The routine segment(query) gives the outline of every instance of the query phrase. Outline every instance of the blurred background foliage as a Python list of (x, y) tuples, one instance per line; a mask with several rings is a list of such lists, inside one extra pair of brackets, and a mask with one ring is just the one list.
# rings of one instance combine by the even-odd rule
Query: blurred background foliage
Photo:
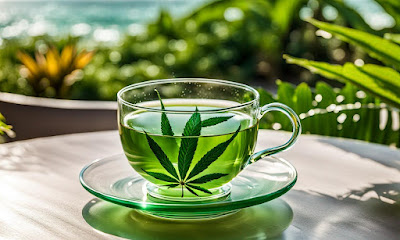
[(321, 60), (333, 63), (342, 63), (359, 59), (371, 61), (362, 49), (352, 47), (341, 40), (320, 38), (320, 31), (315, 34), (316, 28), (301, 20), (312, 16), (317, 19), (355, 28), (381, 36), (385, 33), (396, 33), (399, 24), (395, 24), (390, 28), (375, 30), (368, 25), (357, 11), (340, 0), (257, 0), (251, 1), (229, 0), (210, 1), (184, 17), (174, 18), (166, 11), (161, 11), (156, 21), (143, 25), (137, 25), (135, 34), (127, 34), (114, 44), (89, 41), (71, 36), (43, 36), (3, 39), (0, 51), (1, 72), (0, 77), (0, 91), (13, 92), (28, 95), (48, 97), (58, 97), (55, 89), (44, 91), (36, 91), (19, 67), (21, 63), (17, 58), (17, 51), (23, 51), (33, 56), (36, 51), (44, 55), (54, 46), (59, 52), (68, 45), (77, 45), (79, 49), (96, 50), (96, 54), (80, 75), (65, 98), (96, 100), (115, 100), (115, 93), (125, 85), (146, 80), (173, 77), (202, 77), (227, 79), (262, 86), (268, 89), (275, 89), (274, 85), (276, 78), (295, 83), (304, 81), (313, 86), (319, 78), (300, 68), (288, 65), (282, 58), (283, 53), (298, 57)]
[[(115, 100), (117, 91), (126, 85), (152, 79), (179, 77), (200, 77), (226, 79), (245, 83), (259, 88), (263, 104), (273, 101), (279, 101), (293, 108), (302, 118), (303, 132), (334, 136), (345, 137), (398, 146), (400, 142), (398, 105), (399, 81), (396, 70), (400, 64), (398, 51), (400, 39), (400, 3), (396, 0), (375, 0), (376, 5), (381, 7), (392, 23), (379, 27), (379, 21), (370, 19), (347, 1), (339, 0), (218, 0), (208, 2), (183, 17), (175, 17), (165, 10), (160, 12), (157, 20), (144, 25), (136, 25), (134, 33), (123, 35), (119, 41), (112, 44), (89, 41), (79, 37), (46, 35), (31, 37), (3, 39), (0, 49), (0, 91), (34, 96), (92, 100)], [(58, 79), (64, 79), (76, 69), (73, 81), (54, 80), (60, 84), (43, 84), (39, 90), (34, 84), (50, 78), (43, 75), (34, 80), (26, 71), (27, 67), (18, 52), (23, 52), (37, 61), (33, 56), (46, 56), (50, 53), (61, 52), (71, 46), (92, 54), (86, 66), (58, 74)], [(281, 115), (273, 113), (262, 119), (262, 127), (267, 128), (290, 130), (290, 123)], [(387, 77), (379, 82), (379, 74), (365, 76), (365, 72), (374, 72), (383, 67)], [(350, 66), (353, 70), (348, 73), (353, 76), (353, 81), (333, 73), (341, 73)], [(386, 53), (374, 47), (385, 41)], [(281, 57), (285, 52), (288, 63)], [(305, 19), (315, 18), (309, 23)], [(296, 65), (308, 68), (311, 72)], [(369, 42), (373, 38), (378, 42)]]
[[(306, 117), (310, 117), (321, 114), (331, 116), (328, 118), (312, 117), (316, 122), (310, 128), (308, 119), (304, 120), (305, 128), (315, 133), (319, 133), (317, 126), (319, 120), (324, 120), (337, 119), (337, 132), (328, 134), (322, 131), (322, 135), (341, 136), (381, 143), (390, 144), (398, 147), (400, 142), (399, 129), (399, 119), (398, 110), (400, 106), (400, 73), (395, 70), (400, 70), (400, 46), (388, 40), (372, 34), (358, 30), (334, 25), (310, 19), (310, 22), (324, 31), (335, 36), (364, 50), (371, 57), (381, 61), (385, 66), (374, 64), (365, 64), (357, 60), (355, 63), (347, 62), (343, 65), (339, 65), (296, 58), (285, 55), (284, 58), (290, 63), (305, 67), (313, 72), (330, 79), (336, 80), (358, 88), (364, 90), (356, 92), (355, 96), (362, 94), (364, 99), (354, 99), (354, 94), (347, 91), (336, 97), (342, 100), (339, 104), (331, 100), (331, 105), (327, 106), (325, 110), (303, 108), (300, 112)], [(318, 92), (319, 88), (317, 83), (316, 91), (324, 100), (325, 96)], [(364, 91), (377, 99), (367, 97)], [(357, 108), (357, 112), (349, 111)], [(330, 113), (335, 113), (343, 112), (339, 115)], [(346, 124), (346, 120), (352, 124)], [(354, 133), (354, 128), (358, 131)], [(345, 106), (342, 102), (347, 103)]]

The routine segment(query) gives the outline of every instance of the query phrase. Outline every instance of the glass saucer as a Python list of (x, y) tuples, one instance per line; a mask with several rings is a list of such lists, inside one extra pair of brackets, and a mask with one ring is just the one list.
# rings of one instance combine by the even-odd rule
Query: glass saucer
[(146, 183), (148, 182), (132, 169), (128, 162), (123, 154), (119, 154), (97, 160), (83, 168), (80, 174), (80, 182), (85, 189), (98, 198), (117, 204), (136, 209), (148, 214), (169, 218), (182, 219), (193, 219), (223, 216), (241, 209), (263, 203), (279, 197), (291, 189), (297, 180), (297, 173), (294, 167), (284, 159), (275, 157), (267, 157), (256, 162), (249, 166), (230, 182), (232, 186), (230, 195), (226, 198), (205, 202), (171, 202), (151, 197), (147, 192)]

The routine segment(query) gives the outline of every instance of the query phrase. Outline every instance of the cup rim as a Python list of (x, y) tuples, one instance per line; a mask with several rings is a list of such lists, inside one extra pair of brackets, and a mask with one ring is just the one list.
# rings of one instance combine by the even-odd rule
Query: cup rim
[(240, 104), (229, 107), (224, 108), (220, 108), (208, 110), (197, 110), (201, 113), (214, 112), (218, 112), (236, 109), (251, 105), (259, 101), (259, 94), (257, 90), (250, 86), (240, 83), (224, 80), (215, 79), (199, 78), (171, 78), (169, 79), (161, 79), (142, 82), (129, 85), (125, 87), (118, 91), (117, 96), (117, 101), (122, 104), (130, 107), (144, 110), (149, 111), (159, 112), (180, 113), (192, 113), (195, 111), (185, 110), (173, 110), (163, 109), (165, 110), (155, 108), (140, 106), (141, 105), (131, 103), (123, 99), (121, 95), (127, 91), (150, 85), (179, 82), (190, 82), (215, 83), (222, 84), (243, 89), (251, 92), (255, 95), (254, 99)]

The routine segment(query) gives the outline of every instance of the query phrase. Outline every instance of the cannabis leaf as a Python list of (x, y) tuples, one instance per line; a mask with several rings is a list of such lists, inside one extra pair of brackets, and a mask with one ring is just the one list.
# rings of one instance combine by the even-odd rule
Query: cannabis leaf
[(190, 184), (186, 184), (191, 188), (193, 188), (209, 194), (212, 194), (210, 191), (204, 188)]
[(142, 168), (143, 171), (149, 175), (155, 178), (168, 182), (176, 182), (177, 180), (169, 176), (162, 173), (151, 172), (147, 171)]
[[(235, 133), (226, 141), (219, 144), (204, 155), (194, 167), (187, 178), (185, 178), (194, 154), (195, 148), (191, 148), (193, 152), (189, 152), (184, 156), (189, 156), (190, 163), (185, 162), (183, 166), (188, 166), (185, 173), (182, 171), (185, 171), (183, 167), (179, 168), (179, 162), (178, 167), (181, 178), (177, 178), (175, 169), (168, 158), (156, 142), (145, 132), (149, 144), (151, 149), (165, 170), (175, 177), (175, 178), (169, 176), (161, 173), (149, 172), (141, 169), (149, 175), (161, 181), (176, 183), (174, 184), (163, 185), (169, 187), (174, 187), (181, 186), (182, 190), (182, 198), (183, 196), (183, 187), (185, 187), (188, 191), (197, 196), (199, 195), (193, 190), (198, 190), (211, 195), (211, 191), (193, 184), (203, 184), (220, 178), (229, 175), (222, 173), (214, 173), (208, 174), (193, 180), (189, 180), (201, 173), (205, 170), (222, 155), (229, 145), (238, 134), (240, 130), (240, 125)], [(200, 114), (196, 111), (192, 116), (191, 119), (200, 118), (193, 115)], [(180, 153), (184, 151), (185, 146), (181, 144)], [(186, 123), (189, 129), (190, 124)], [(186, 138), (189, 139), (198, 139), (196, 138)], [(196, 145), (197, 147), (197, 140)]]
[(217, 173), (213, 173), (211, 174), (205, 175), (197, 179), (189, 181), (188, 183), (198, 184), (202, 184), (210, 181), (215, 180), (228, 175), (228, 174)]
[[(199, 196), (193, 189), (187, 186), (186, 185), (186, 189), (193, 194), (197, 196)], [(182, 198), (183, 196), (183, 191), (182, 193)]]
[(219, 117), (213, 117), (205, 120), (201, 122), (201, 126), (203, 127), (207, 127), (219, 124), (220, 123), (224, 122), (228, 120), (234, 116), (232, 115), (233, 116)]
[[(172, 136), (174, 135), (174, 133), (172, 129), (171, 125), (167, 116), (165, 112), (163, 112), (162, 111), (161, 120), (161, 130), (163, 135)], [(157, 89), (155, 89), (155, 93), (156, 92), (161, 105), (161, 109), (164, 111), (165, 109), (165, 107), (163, 103), (160, 95)]]
[[(195, 111), (186, 123), (182, 134), (181, 143), (179, 148), (178, 161), (178, 176), (177, 171), (168, 157), (157, 143), (144, 130), (150, 148), (162, 166), (171, 176), (161, 173), (151, 172), (141, 169), (150, 176), (157, 179), (171, 184), (162, 185), (166, 187), (171, 188), (180, 186), (182, 190), (182, 198), (184, 193), (183, 190), (184, 187), (191, 193), (196, 196), (199, 196), (195, 190), (209, 194), (213, 194), (207, 189), (193, 184), (203, 184), (223, 177), (229, 175), (224, 173), (213, 173), (205, 175), (196, 179), (190, 180), (201, 173), (205, 170), (222, 155), (229, 145), (239, 133), (240, 129), (240, 125), (234, 134), (226, 141), (219, 144), (204, 155), (200, 160), (188, 174), (198, 143), (198, 138), (201, 134), (201, 128), (212, 126), (222, 123), (233, 117), (234, 116), (222, 117), (216, 117), (210, 118), (204, 121), (201, 121), (201, 117), (197, 107), (196, 107)], [(164, 111), (161, 118), (161, 124), (162, 134), (172, 136), (174, 135), (169, 121), (167, 116)], [(165, 109), (159, 93), (156, 89), (156, 91), (161, 104), (161, 109)]]
[(181, 139), (181, 145), (179, 149), (178, 162), (178, 167), (181, 179), (184, 180), (191, 164), (193, 157), (197, 147), (198, 139), (197, 137), (188, 137), (191, 136), (200, 136), (201, 130), (201, 117), (196, 106), (196, 110), (186, 124), (182, 135), (186, 137)]
[(235, 133), (226, 141), (218, 145), (205, 154), (194, 167), (187, 178), (188, 180), (199, 174), (209, 167), (209, 166), (221, 156), (228, 146), (238, 134), (240, 129), (240, 125)]
[(158, 160), (165, 170), (172, 175), (175, 179), (179, 179), (177, 175), (176, 171), (173, 165), (167, 156), (163, 151), (159, 145), (145, 132), (146, 137), (149, 145), (152, 151), (155, 155)]

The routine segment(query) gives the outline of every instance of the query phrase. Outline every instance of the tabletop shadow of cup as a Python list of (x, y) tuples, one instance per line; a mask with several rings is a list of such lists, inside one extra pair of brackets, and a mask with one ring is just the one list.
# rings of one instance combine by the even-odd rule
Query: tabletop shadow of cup
[[(88, 224), (99, 231), (121, 237), (132, 239), (146, 240), (151, 239), (175, 240), (180, 239), (189, 239), (193, 240), (198, 239), (242, 239), (288, 239), (287, 234), (282, 234), (289, 226), (293, 218), (293, 212), (291, 208), (285, 201), (278, 199), (255, 206), (243, 209), (236, 213), (223, 217), (213, 219), (201, 220), (177, 220), (160, 218), (147, 215), (135, 210), (114, 204), (95, 198), (88, 202), (84, 207), (82, 211), (83, 217)], [(290, 237), (290, 239), (299, 239), (295, 238)]]

